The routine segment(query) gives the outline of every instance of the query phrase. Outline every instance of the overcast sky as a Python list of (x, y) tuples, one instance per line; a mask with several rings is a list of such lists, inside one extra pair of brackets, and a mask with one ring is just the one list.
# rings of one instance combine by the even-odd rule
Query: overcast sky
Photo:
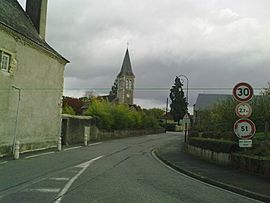
[[(270, 79), (270, 0), (147, 0), (48, 0), (47, 39), (48, 43), (71, 62), (66, 68), (65, 75), (65, 95), (80, 96), (87, 90), (93, 90), (99, 93), (108, 93), (120, 69), (128, 42), (133, 71), (136, 77), (135, 82), (135, 103), (147, 107), (164, 107), (170, 88), (173, 84), (176, 75), (185, 74), (189, 79), (189, 102), (190, 106), (194, 105), (198, 93), (226, 93), (231, 94), (230, 90), (215, 91), (206, 89), (198, 90), (198, 88), (231, 88), (238, 82), (244, 81), (248, 82), (256, 88), (265, 87)], [(150, 88), (167, 88), (167, 91), (163, 89), (155, 90)], [(26, 0), (18, 0), (24, 6)], [(99, 88), (108, 88), (101, 92)], [(148, 88), (143, 90), (137, 88)]]

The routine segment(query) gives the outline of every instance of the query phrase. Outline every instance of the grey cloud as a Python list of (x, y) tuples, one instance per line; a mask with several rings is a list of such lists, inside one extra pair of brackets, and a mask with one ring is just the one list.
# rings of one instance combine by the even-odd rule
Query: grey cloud
[[(190, 87), (231, 87), (238, 81), (247, 81), (258, 87), (265, 86), (269, 80), (270, 50), (270, 27), (269, 0), (263, 0), (259, 1), (245, 0), (234, 1), (230, 0), (205, 0), (202, 5), (198, 0), (116, 0), (112, 1), (100, 0), (80, 0), (76, 1), (66, 0), (49, 1), (47, 39), (50, 45), (70, 60), (71, 64), (67, 66), (65, 74), (65, 83), (66, 93), (76, 95), (83, 92), (85, 88), (93, 88), (104, 87), (110, 89), (116, 76), (120, 70), (126, 47), (128, 41), (133, 70), (136, 76), (136, 88), (155, 88), (159, 87), (170, 88), (176, 75), (185, 74), (190, 79)], [(136, 90), (135, 97), (141, 102), (151, 101), (155, 104), (163, 103), (169, 92), (158, 90), (146, 91)], [(197, 94), (201, 92), (216, 93), (215, 91), (203, 90), (190, 90), (189, 96), (191, 105), (195, 102)], [(230, 91), (223, 91), (220, 93), (230, 93)]]

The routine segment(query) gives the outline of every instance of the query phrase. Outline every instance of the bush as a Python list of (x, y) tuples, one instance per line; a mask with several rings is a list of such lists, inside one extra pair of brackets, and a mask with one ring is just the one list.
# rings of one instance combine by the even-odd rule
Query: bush
[(167, 123), (165, 126), (166, 131), (175, 131), (176, 125), (177, 124), (171, 123)]
[(193, 146), (209, 150), (216, 152), (229, 153), (234, 152), (238, 150), (238, 146), (237, 142), (230, 141), (226, 140), (205, 138), (194, 137), (190, 137), (192, 138), (189, 138), (189, 144)]
[(89, 115), (95, 117), (97, 121), (97, 126), (102, 129), (110, 130), (125, 129), (138, 129), (145, 128), (143, 129), (155, 128), (159, 128), (159, 120), (152, 115), (147, 114), (142, 111), (131, 108), (127, 105), (123, 104), (114, 104), (104, 101), (93, 100), (89, 106), (88, 110), (85, 113), (85, 115)]

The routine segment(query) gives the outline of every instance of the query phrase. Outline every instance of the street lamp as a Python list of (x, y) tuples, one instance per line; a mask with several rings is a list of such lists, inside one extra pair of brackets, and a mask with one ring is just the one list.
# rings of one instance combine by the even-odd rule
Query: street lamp
[(187, 100), (187, 104), (189, 104), (188, 99), (188, 85), (189, 81), (187, 77), (188, 76), (182, 75), (177, 76), (180, 78), (183, 77), (187, 80), (187, 94), (186, 98)]

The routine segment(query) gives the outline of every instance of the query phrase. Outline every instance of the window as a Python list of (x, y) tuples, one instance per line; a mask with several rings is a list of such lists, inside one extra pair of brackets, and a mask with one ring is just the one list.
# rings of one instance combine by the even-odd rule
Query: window
[(126, 79), (126, 89), (129, 89), (129, 81), (130, 80)]
[(5, 52), (1, 51), (3, 52), (0, 52), (0, 69), (8, 72), (9, 71), (10, 61), (10, 55)]

